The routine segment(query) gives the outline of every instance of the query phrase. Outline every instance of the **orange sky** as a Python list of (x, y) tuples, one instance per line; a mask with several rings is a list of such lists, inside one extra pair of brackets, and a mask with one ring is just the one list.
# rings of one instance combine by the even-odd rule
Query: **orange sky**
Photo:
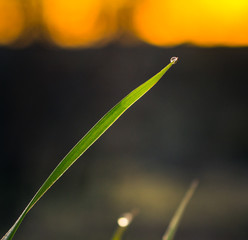
[[(178, 0), (174, 1), (162, 0), (72, 0), (31, 0), (25, 0), (25, 5), (23, 0), (0, 0), (0, 44), (6, 46), (24, 37), (31, 38), (28, 34), (32, 26), (32, 31), (38, 31), (35, 35), (37, 39), (41, 36), (48, 41), (52, 41), (55, 44), (64, 47), (84, 47), (101, 44), (115, 39), (121, 34), (132, 35), (140, 40), (154, 45), (163, 46), (172, 46), (185, 43), (190, 43), (202, 46), (248, 46), (248, 0), (235, 0), (231, 1), (225, 0)], [(129, 26), (123, 30), (122, 25)]]

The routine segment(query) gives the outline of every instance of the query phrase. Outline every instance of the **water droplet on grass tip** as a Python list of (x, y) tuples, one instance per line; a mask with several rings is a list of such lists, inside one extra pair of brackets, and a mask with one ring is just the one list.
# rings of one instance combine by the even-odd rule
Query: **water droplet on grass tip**
[(170, 60), (170, 61), (172, 64), (176, 64), (178, 60), (178, 57), (172, 57)]
[(125, 227), (129, 225), (129, 220), (127, 218), (121, 217), (123, 218), (119, 218), (118, 221), (118, 225), (121, 227)]
[(125, 227), (129, 225), (132, 220), (133, 217), (131, 213), (125, 213), (127, 214), (123, 214), (118, 220), (118, 222), (117, 220), (119, 226), (121, 227)]

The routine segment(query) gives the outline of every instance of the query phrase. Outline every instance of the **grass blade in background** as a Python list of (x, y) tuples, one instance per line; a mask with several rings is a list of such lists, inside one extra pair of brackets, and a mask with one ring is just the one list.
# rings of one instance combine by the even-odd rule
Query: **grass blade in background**
[(137, 210), (133, 210), (133, 211), (126, 213), (125, 213), (118, 219), (117, 224), (118, 222), (118, 227), (114, 233), (112, 239), (110, 240), (122, 240), (122, 237), (124, 233), (127, 229), (130, 224), (135, 216), (136, 216), (138, 212)]
[(162, 238), (162, 240), (172, 240), (178, 227), (179, 223), (186, 208), (196, 189), (198, 185), (198, 181), (193, 181), (190, 187), (186, 193), (180, 204), (173, 217), (165, 233)]
[(167, 71), (171, 66), (177, 62), (178, 57), (173, 57), (168, 65), (164, 68), (158, 73), (154, 76), (138, 87), (130, 93), (101, 118), (91, 129), (72, 149), (64, 158), (58, 165), (46, 180), (30, 202), (29, 203), (15, 223), (5, 235), (1, 240), (11, 240), (26, 215), (35, 204), (46, 192), (65, 172), (95, 141), (121, 116), (126, 110), (154, 86)]

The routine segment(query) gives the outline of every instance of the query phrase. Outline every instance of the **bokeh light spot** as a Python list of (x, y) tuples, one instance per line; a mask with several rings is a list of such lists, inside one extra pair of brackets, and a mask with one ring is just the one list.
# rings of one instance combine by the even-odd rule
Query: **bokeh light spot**
[(101, 1), (97, 0), (70, 0), (72, 1), (64, 0), (43, 0), (43, 14), (44, 22), (49, 32), (51, 37), (57, 45), (66, 46), (84, 46), (91, 45), (98, 41), (102, 39), (107, 36), (106, 29), (106, 22), (102, 19), (101, 6)]
[(12, 43), (13, 42), (19, 37), (24, 27), (24, 18), (20, 2), (16, 0), (0, 0), (0, 44), (4, 44), (3, 45)]
[(135, 32), (142, 40), (155, 45), (165, 46), (186, 43), (192, 43), (198, 45), (210, 46), (215, 45), (227, 45), (231, 46), (248, 45), (248, 34), (247, 30), (248, 22), (248, 2), (244, 0), (229, 1), (219, 0), (221, 1), (205, 0), (200, 1), (190, 0), (185, 1), (183, 0), (172, 1), (160, 0), (143, 0), (135, 8), (133, 16), (133, 21)]

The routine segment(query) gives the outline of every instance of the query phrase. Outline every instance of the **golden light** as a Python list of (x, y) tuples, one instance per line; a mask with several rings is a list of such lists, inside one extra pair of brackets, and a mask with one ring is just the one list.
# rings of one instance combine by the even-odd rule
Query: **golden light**
[(64, 47), (79, 47), (98, 46), (104, 43), (118, 39), (125, 40), (131, 40), (135, 37), (145, 42), (160, 46), (172, 46), (185, 43), (190, 43), (202, 46), (248, 46), (248, 0), (198, 0), (103, 0), (20, 0), (0, 0), (0, 45), (9, 44), (13, 43), (21, 36), (26, 35), (22, 40), (29, 43), (38, 39), (48, 39), (57, 45)]
[(178, 0), (174, 1), (162, 0), (143, 0), (135, 7), (133, 15), (133, 22), (135, 31), (138, 37), (149, 43), (162, 46), (175, 45), (185, 43), (192, 43), (198, 45), (208, 46), (219, 45), (224, 45), (235, 46), (248, 45), (248, 0), (235, 0), (229, 1), (220, 0), (216, 1), (212, 0), (203, 0), (199, 1), (193, 0)]
[(49, 32), (51, 37), (58, 45), (65, 46), (84, 46), (91, 45), (95, 43), (108, 37), (112, 32), (111, 25), (108, 25), (102, 8), (102, 0), (52, 0), (43, 0), (43, 14), (44, 22)]
[(24, 17), (21, 9), (21, 5), (19, 1), (15, 0), (0, 0), (0, 44), (4, 44), (3, 45), (12, 43), (13, 42), (19, 37), (24, 27)]

